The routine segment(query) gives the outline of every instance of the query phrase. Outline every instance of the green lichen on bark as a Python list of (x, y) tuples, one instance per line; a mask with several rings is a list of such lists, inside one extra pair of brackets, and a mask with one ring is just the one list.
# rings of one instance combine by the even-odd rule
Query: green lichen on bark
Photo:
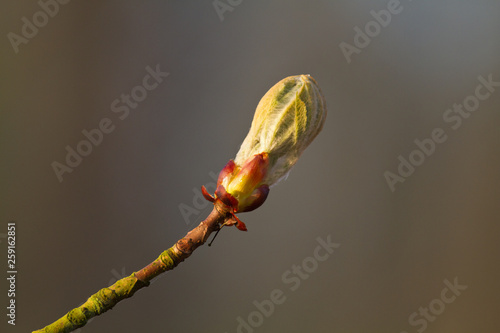
[(71, 310), (65, 315), (53, 323), (41, 329), (33, 332), (36, 333), (63, 333), (70, 332), (84, 326), (90, 319), (103, 313), (111, 309), (119, 302), (125, 299), (133, 296), (136, 291), (149, 285), (150, 281), (163, 272), (174, 269), (179, 264), (192, 254), (197, 247), (204, 244), (211, 232), (218, 229), (228, 216), (223, 206), (218, 208), (214, 207), (212, 212), (207, 219), (201, 222), (199, 226), (189, 232), (185, 237), (181, 239), (173, 246), (160, 254), (158, 258), (145, 267), (129, 276), (119, 280), (112, 285), (100, 290), (88, 298), (87, 301), (80, 306)]
[(80, 306), (71, 310), (64, 316), (52, 324), (36, 332), (44, 332), (48, 333), (57, 332), (70, 332), (73, 330), (83, 326), (93, 317), (97, 316), (111, 309), (119, 302), (124, 299), (132, 296), (138, 290), (150, 284), (148, 281), (142, 281), (137, 278), (135, 272), (131, 275), (119, 280), (111, 286), (102, 289), (88, 298), (86, 302)]

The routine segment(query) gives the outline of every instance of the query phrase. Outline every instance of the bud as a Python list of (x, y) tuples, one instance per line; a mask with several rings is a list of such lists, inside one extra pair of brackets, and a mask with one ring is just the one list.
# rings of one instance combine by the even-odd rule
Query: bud
[[(248, 211), (257, 208), (266, 200), (270, 187), (285, 178), (302, 153), (322, 129), (327, 114), (325, 100), (315, 80), (310, 75), (298, 75), (285, 78), (272, 87), (264, 96), (258, 104), (250, 130), (239, 150), (234, 161), (230, 161), (219, 174), (218, 185), (214, 198), (209, 195), (206, 190), (202, 189), (207, 200), (213, 201), (220, 199), (223, 203), (232, 208), (234, 213)], [(237, 227), (241, 229), (238, 223), (244, 224), (238, 220)]]
[(298, 75), (285, 78), (272, 87), (264, 96), (258, 104), (250, 130), (242, 145), (235, 159), (235, 164), (240, 165), (253, 156), (262, 152), (269, 153), (269, 169), (263, 182), (271, 186), (278, 182), (287, 175), (290, 170), (295, 164), (302, 153), (322, 129), (326, 116), (326, 107), (324, 98), (315, 80), (310, 75)]

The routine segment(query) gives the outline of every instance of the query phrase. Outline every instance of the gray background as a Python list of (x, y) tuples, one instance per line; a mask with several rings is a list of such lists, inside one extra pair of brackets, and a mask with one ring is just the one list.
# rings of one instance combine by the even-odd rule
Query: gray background
[[(374, 20), (369, 11), (385, 9), (388, 1), (244, 1), (219, 18), (211, 1), (152, 1), (147, 3), (126, 1), (70, 1), (16, 54), (6, 36), (10, 31), (20, 35), (23, 15), (30, 19), (40, 8), (36, 1), (4, 2), (0, 23), (2, 33), (0, 89), (1, 115), (1, 232), (5, 235), (8, 221), (17, 220), (17, 326), (6, 324), (7, 287), (4, 280), (1, 285), (2, 331), (25, 332), (45, 326), (85, 300), (97, 290), (147, 264), (197, 224), (209, 211), (208, 206), (185, 220), (179, 210), (181, 203), (195, 209), (193, 189), (211, 182), (210, 172), (218, 172), (236, 153), (247, 132), (258, 101), (273, 84), (286, 76), (309, 73), (318, 81), (326, 98), (329, 113), (323, 130), (301, 158), (288, 179), (272, 189), (267, 202), (258, 210), (240, 216), (250, 230), (245, 233), (232, 228), (224, 229), (212, 247), (201, 247), (183, 264), (83, 328), (81, 332), (236, 332), (238, 315), (245, 318), (255, 309), (253, 301), (267, 299), (273, 289), (281, 289), (287, 299), (254, 332), (418, 332), (408, 321), (409, 315), (439, 298), (446, 278), (469, 287), (432, 322), (428, 322), (425, 332), (498, 332), (499, 286), (498, 258), (500, 163), (500, 88), (454, 131), (443, 119), (444, 111), (473, 93), (480, 75), (500, 81), (500, 3), (496, 1), (402, 1), (403, 10), (348, 64), (338, 45), (343, 41), (353, 45), (354, 29)], [(392, 193), (384, 177), (384, 171), (397, 172), (398, 155), (408, 156), (416, 147), (413, 140), (428, 138), (433, 128), (442, 128), (449, 138)], [(52, 161), (64, 162), (66, 145), (74, 147), (84, 138), (80, 131), (94, 129), (102, 118), (110, 118), (116, 127), (60, 184), (51, 166)], [(123, 122), (110, 109), (111, 102), (141, 83), (148, 65), (171, 73)], [(317, 237), (328, 237), (341, 246), (292, 292), (282, 279), (282, 274), (314, 253)], [(1, 269), (6, 272), (6, 240), (1, 238)]]

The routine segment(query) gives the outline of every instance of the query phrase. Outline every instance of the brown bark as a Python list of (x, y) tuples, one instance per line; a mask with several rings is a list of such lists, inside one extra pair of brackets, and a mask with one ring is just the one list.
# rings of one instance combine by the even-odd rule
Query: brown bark
[(117, 303), (126, 298), (132, 297), (135, 292), (140, 289), (149, 285), (150, 281), (161, 273), (174, 268), (192, 254), (194, 250), (205, 243), (212, 232), (218, 230), (223, 226), (225, 222), (233, 218), (226, 206), (219, 201), (215, 201), (213, 209), (209, 216), (195, 228), (187, 233), (186, 236), (179, 240), (170, 248), (165, 251), (154, 261), (145, 267), (129, 276), (118, 281), (111, 286), (100, 290), (89, 298), (86, 302), (79, 307), (72, 310), (58, 320), (42, 329), (35, 331), (48, 333), (63, 332), (70, 332), (85, 325), (90, 318), (97, 316), (114, 307)]

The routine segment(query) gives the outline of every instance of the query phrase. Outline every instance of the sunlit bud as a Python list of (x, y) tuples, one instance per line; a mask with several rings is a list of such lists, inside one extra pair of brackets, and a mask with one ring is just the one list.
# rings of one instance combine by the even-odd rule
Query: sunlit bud
[[(258, 104), (250, 130), (240, 148), (235, 159), (228, 162), (219, 175), (215, 197), (210, 196), (203, 188), (204, 197), (213, 202), (218, 199), (231, 208), (234, 213), (248, 211), (258, 208), (266, 200), (270, 187), (286, 176), (303, 152), (322, 129), (327, 113), (324, 98), (315, 80), (309, 75), (298, 75), (285, 78), (272, 87), (264, 96)], [(246, 230), (243, 223), (235, 217), (237, 227), (242, 230)]]
[(258, 104), (250, 130), (243, 143), (235, 159), (235, 165), (241, 165), (252, 156), (264, 152), (268, 154), (269, 162), (268, 169), (262, 183), (272, 186), (288, 174), (290, 170), (295, 164), (302, 153), (318, 134), (322, 128), (327, 114), (325, 101), (320, 89), (315, 80), (309, 75), (298, 75), (288, 77), (275, 84), (264, 96)]

